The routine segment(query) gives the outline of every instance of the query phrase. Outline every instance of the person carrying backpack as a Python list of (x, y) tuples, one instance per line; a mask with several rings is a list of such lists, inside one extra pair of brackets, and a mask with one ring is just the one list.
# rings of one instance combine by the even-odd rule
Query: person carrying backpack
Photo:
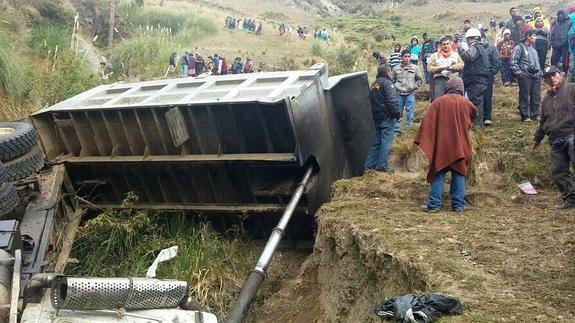
[(391, 70), (388, 64), (383, 64), (378, 66), (378, 73), (375, 80), (370, 89), (370, 99), (375, 127), (375, 132), (373, 144), (369, 152), (364, 165), (365, 170), (373, 169), (377, 171), (388, 172), (393, 172), (389, 166), (388, 161), (390, 152), (393, 144), (394, 130), (396, 120), (401, 118), (401, 114), (394, 86), (391, 77)]

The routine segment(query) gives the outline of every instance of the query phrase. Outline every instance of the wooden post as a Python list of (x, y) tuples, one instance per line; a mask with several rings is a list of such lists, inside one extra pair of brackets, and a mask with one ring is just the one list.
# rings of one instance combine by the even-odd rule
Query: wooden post
[(114, 29), (115, 19), (115, 14), (116, 0), (110, 0), (110, 12), (109, 23), (108, 38), (108, 42), (107, 46), (109, 49), (112, 48), (113, 44)]

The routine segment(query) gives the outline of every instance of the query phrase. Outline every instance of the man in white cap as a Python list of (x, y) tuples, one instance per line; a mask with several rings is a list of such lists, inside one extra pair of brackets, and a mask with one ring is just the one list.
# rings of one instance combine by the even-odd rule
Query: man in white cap
[(483, 128), (484, 120), (484, 94), (487, 89), (488, 81), (490, 74), (490, 67), (488, 55), (481, 41), (481, 32), (475, 28), (471, 28), (465, 33), (466, 42), (462, 42), (458, 47), (458, 53), (465, 64), (463, 70), (462, 76), (467, 96), (471, 102), (475, 105), (479, 112), (475, 121), (475, 124)]

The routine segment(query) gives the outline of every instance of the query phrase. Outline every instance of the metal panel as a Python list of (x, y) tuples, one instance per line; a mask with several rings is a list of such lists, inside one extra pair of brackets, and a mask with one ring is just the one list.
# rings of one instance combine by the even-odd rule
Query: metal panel
[(190, 136), (186, 124), (185, 120), (180, 108), (177, 107), (172, 109), (165, 113), (165, 116), (172, 139), (173, 143), (176, 147), (181, 145), (185, 142), (190, 139)]

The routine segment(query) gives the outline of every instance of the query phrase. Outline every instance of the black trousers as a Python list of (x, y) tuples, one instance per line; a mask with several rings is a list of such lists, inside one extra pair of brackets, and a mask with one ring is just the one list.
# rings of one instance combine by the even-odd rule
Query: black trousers
[(524, 76), (518, 76), (519, 92), (519, 110), (522, 121), (528, 118), (533, 119), (537, 118), (540, 114), (541, 92), (541, 79), (537, 78), (535, 79), (530, 77)]
[(563, 68), (562, 68), (565, 73), (569, 72), (569, 63), (570, 65), (569, 59), (570, 61), (568, 45), (566, 44), (560, 47), (553, 47), (552, 49), (551, 62), (550, 62), (552, 66), (557, 66), (562, 57), (563, 60)]
[(575, 193), (573, 179), (572, 175), (570, 173), (570, 165), (575, 169), (575, 154), (573, 140), (573, 136), (568, 140), (567, 140), (561, 144), (557, 145), (551, 147), (550, 154), (551, 168), (555, 183), (561, 193), (561, 197), (565, 201), (575, 202)]
[(478, 114), (476, 119), (475, 124), (483, 128), (484, 114), (484, 96), (488, 86), (484, 83), (465, 83), (465, 89), (468, 99), (475, 105), (478, 110)]
[(548, 47), (549, 45), (547, 41), (537, 40), (535, 44), (535, 48), (538, 54), (541, 71), (545, 68), (546, 57), (547, 59)]
[(486, 90), (484, 94), (483, 112), (483, 116), (484, 120), (492, 120), (492, 101), (493, 93), (494, 77), (493, 75), (488, 78), (488, 82)]

